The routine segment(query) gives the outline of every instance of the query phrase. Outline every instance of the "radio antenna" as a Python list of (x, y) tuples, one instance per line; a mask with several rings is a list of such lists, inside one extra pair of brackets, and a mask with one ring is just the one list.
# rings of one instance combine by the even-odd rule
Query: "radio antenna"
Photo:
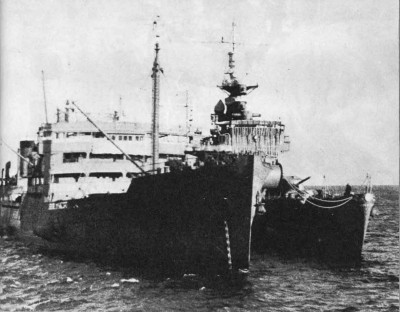
[(193, 110), (191, 104), (189, 100), (189, 94), (188, 90), (185, 91), (186, 99), (185, 107), (186, 109), (186, 136), (189, 136), (191, 129), (193, 118), (192, 114)]
[(44, 100), (45, 116), (46, 124), (48, 124), (48, 120), (47, 105), (46, 97), (45, 86), (44, 71), (42, 70), (42, 82), (43, 92)]
[(235, 50), (235, 29), (236, 25), (235, 22), (232, 22), (232, 51), (234, 54)]

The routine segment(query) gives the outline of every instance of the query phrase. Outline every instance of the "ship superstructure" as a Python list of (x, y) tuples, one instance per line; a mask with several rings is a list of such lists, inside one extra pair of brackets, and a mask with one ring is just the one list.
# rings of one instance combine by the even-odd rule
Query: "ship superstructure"
[(263, 156), (265, 161), (272, 165), (276, 164), (279, 154), (288, 151), (290, 143), (288, 136), (284, 135), (285, 127), (281, 121), (274, 121), (260, 120), (261, 114), (250, 112), (247, 108), (247, 103), (244, 96), (259, 87), (256, 85), (248, 86), (239, 81), (235, 74), (235, 69), (234, 52), (228, 52), (229, 62), (228, 60), (229, 67), (226, 76), (219, 88), (229, 95), (224, 101), (220, 100), (214, 107), (214, 114), (211, 114), (212, 126), (210, 137), (203, 139), (202, 144), (202, 149), (212, 151), (227, 152), (237, 154), (258, 154)]
[[(13, 177), (9, 176), (9, 164), (1, 181), (1, 231), (10, 230), (14, 232), (20, 225), (20, 204), (25, 196), (40, 198), (51, 210), (66, 207), (69, 200), (84, 198), (94, 194), (115, 194), (127, 192), (132, 179), (147, 174), (153, 173), (152, 134), (150, 123), (121, 121), (117, 111), (108, 119), (102, 119), (96, 123), (100, 126), (101, 131), (87, 120), (79, 120), (77, 112), (72, 103), (67, 101), (63, 110), (57, 109), (57, 121), (53, 123), (45, 123), (40, 126), (37, 133), (37, 140), (21, 140), (18, 151), (13, 151), (18, 155), (17, 164), (17, 174)], [(157, 162), (157, 169), (164, 171), (170, 171), (169, 163), (173, 160), (182, 162), (185, 157), (184, 152), (189, 140), (193, 140), (193, 136), (189, 138), (181, 129), (159, 132), (159, 158)], [(117, 148), (107, 140), (106, 135), (125, 151), (125, 155)], [(198, 140), (202, 136), (198, 134), (194, 140)], [(132, 159), (141, 167), (134, 165)]]
[[(100, 121), (96, 123), (102, 129), (102, 133), (88, 121), (71, 121), (71, 108), (67, 101), (64, 119), (52, 124), (44, 124), (39, 128), (37, 149), (36, 153), (41, 156), (36, 161), (40, 161), (41, 165), (35, 167), (29, 180), (28, 192), (44, 192), (50, 202), (56, 202), (85, 197), (91, 194), (120, 193), (126, 192), (132, 179), (152, 170), (153, 159), (151, 150), (152, 134), (149, 124), (120, 121), (114, 116), (112, 121)], [(165, 164), (168, 160), (184, 158), (184, 153), (188, 140), (184, 133), (172, 132), (160, 132), (160, 154), (157, 165), (164, 170), (168, 170)], [(141, 171), (118, 149), (107, 141), (104, 133), (123, 149), (142, 169)], [(35, 151), (27, 157), (35, 158)]]

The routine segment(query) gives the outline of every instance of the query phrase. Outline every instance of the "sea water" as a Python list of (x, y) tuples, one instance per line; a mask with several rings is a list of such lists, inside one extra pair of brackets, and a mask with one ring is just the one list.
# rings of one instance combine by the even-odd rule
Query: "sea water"
[(0, 311), (348, 311), (399, 311), (399, 187), (381, 186), (374, 189), (376, 197), (375, 216), (371, 218), (363, 252), (363, 260), (360, 268), (331, 268), (308, 259), (285, 259), (276, 254), (254, 255), (249, 274), (227, 277), (201, 277), (188, 273), (182, 276), (167, 276), (149, 272), (140, 271), (134, 268), (121, 268), (106, 266), (87, 260), (68, 258), (64, 255), (51, 253), (26, 246), (16, 240), (8, 238), (0, 238)]

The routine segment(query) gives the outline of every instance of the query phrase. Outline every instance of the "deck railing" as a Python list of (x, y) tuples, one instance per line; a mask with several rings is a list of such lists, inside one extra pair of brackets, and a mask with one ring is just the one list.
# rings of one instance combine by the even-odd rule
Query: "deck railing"
[(235, 153), (255, 153), (262, 152), (269, 156), (276, 157), (280, 151), (281, 143), (281, 129), (274, 127), (267, 126), (257, 127), (243, 127), (239, 126), (232, 129), (232, 151)]

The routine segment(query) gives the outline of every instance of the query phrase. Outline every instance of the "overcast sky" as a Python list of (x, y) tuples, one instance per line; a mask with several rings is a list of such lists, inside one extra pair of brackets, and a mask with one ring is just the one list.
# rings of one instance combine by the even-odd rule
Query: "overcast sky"
[[(161, 116), (164, 127), (185, 125), (185, 90), (189, 91), (190, 101), (194, 109), (194, 123), (207, 132), (210, 114), (215, 104), (226, 96), (215, 86), (221, 83), (227, 64), (227, 53), (231, 47), (217, 41), (230, 39), (232, 20), (236, 23), (236, 39), (238, 43), (235, 56), (239, 75), (247, 84), (258, 83), (260, 87), (247, 98), (249, 109), (262, 114), (263, 118), (271, 120), (280, 118), (286, 125), (287, 134), (292, 138), (291, 151), (280, 158), (286, 175), (313, 176), (308, 184), (320, 184), (324, 173), (329, 184), (361, 184), (367, 172), (372, 174), (374, 184), (399, 184), (399, 100), (398, 1), (392, 0), (334, 0), (250, 0), (246, 1), (184, 0), (139, 1), (129, 0), (42, 0), (38, 1), (2, 0), (1, 5), (1, 137), (16, 149), (20, 139), (34, 138), (39, 124), (45, 121), (41, 75), (44, 69), (49, 120), (55, 121), (56, 107), (62, 107), (67, 99), (73, 100), (93, 116), (104, 119), (114, 110), (120, 110), (119, 97), (122, 96), (122, 108), (129, 120), (151, 121), (151, 71), (154, 49), (153, 21), (159, 14), (158, 27), (160, 47), (160, 61), (165, 73), (161, 83)], [(13, 160), (15, 170), (15, 156), (2, 145), (1, 150), (1, 168), (7, 160)]]

